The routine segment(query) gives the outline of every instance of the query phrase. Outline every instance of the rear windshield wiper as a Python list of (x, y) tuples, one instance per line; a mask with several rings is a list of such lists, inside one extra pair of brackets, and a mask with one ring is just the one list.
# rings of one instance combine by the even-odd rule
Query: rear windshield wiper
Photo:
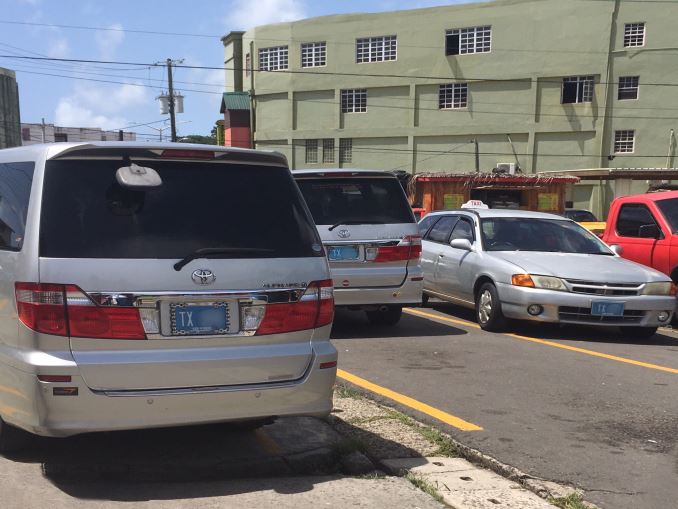
[(349, 219), (345, 220), (342, 220), (333, 225), (328, 228), (328, 231), (331, 231), (341, 225), (346, 225), (369, 224), (385, 224), (385, 222), (372, 219)]
[(193, 260), (203, 258), (219, 257), (221, 255), (242, 255), (261, 254), (272, 253), (274, 249), (252, 248), (221, 247), (216, 247), (212, 248), (202, 248), (194, 251), (182, 259), (173, 266), (176, 271), (180, 271), (183, 267)]

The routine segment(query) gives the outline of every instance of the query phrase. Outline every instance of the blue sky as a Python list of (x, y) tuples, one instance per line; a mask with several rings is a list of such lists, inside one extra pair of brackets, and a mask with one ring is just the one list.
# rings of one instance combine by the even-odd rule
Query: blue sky
[[(223, 64), (223, 47), (218, 37), (232, 30), (246, 29), (256, 25), (345, 12), (373, 12), (459, 3), (461, 0), (326, 0), (322, 2), (307, 0), (199, 0), (191, 2), (172, 0), (0, 0), (0, 55), (20, 55), (151, 63), (171, 58), (184, 60), (184, 64), (217, 67)], [(46, 122), (69, 126), (113, 129), (162, 120), (156, 97), (166, 85), (164, 68), (67, 63), (0, 58), (0, 66), (16, 70), (20, 90), (22, 122), (38, 122), (44, 117)], [(219, 116), (220, 94), (223, 90), (223, 70), (176, 69), (174, 77), (178, 89), (200, 90), (206, 93), (185, 91), (185, 113), (178, 116), (178, 134), (207, 134)], [(11, 24), (6, 21), (201, 34), (217, 37), (187, 37)], [(132, 129), (142, 136), (158, 133), (146, 126)], [(47, 74), (120, 82), (115, 84), (45, 75)], [(152, 127), (163, 127), (159, 121)]]

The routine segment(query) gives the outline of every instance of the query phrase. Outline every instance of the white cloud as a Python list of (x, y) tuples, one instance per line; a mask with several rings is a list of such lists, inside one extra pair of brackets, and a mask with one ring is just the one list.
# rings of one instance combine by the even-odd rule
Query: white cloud
[(49, 46), (47, 50), (47, 56), (54, 58), (65, 58), (69, 56), (70, 51), (70, 47), (69, 43), (67, 39), (62, 37), (51, 39), (49, 41)]
[(278, 22), (292, 21), (308, 17), (307, 10), (303, 0), (235, 0), (232, 10), (228, 14), (226, 20), (226, 26), (231, 30), (248, 29), (260, 25)]
[(138, 107), (148, 103), (150, 99), (146, 89), (131, 85), (122, 85), (113, 88), (78, 84), (75, 89), (74, 93), (59, 100), (55, 113), (55, 123), (60, 126), (77, 127), (97, 127), (105, 129), (117, 129), (129, 124), (127, 116), (137, 113)]
[(115, 23), (108, 26), (109, 30), (101, 30), (96, 32), (95, 39), (101, 58), (105, 60), (109, 60), (113, 58), (118, 48), (123, 41), (125, 37), (123, 30), (123, 26), (119, 23)]

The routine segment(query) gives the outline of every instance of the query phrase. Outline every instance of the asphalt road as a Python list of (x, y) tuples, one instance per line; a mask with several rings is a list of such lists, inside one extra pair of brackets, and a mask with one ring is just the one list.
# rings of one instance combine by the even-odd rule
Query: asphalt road
[(667, 330), (646, 341), (624, 339), (615, 328), (601, 332), (587, 328), (562, 328), (550, 326), (519, 326), (514, 335), (485, 333), (473, 321), (472, 313), (452, 305), (436, 304), (406, 313), (398, 326), (382, 330), (370, 328), (360, 313), (340, 312), (334, 324), (333, 341), (340, 353), (339, 367), (347, 372), (441, 410), (483, 428), (477, 431), (462, 431), (411, 408), (400, 406), (404, 411), (440, 427), (464, 443), (539, 478), (575, 485), (585, 490), (587, 499), (607, 509), (674, 508), (678, 503), (678, 334)]

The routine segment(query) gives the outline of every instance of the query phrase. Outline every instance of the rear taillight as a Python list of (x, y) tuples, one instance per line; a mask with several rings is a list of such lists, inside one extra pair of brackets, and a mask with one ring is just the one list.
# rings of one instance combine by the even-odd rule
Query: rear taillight
[(283, 333), (317, 328), (332, 323), (334, 312), (333, 284), (332, 279), (311, 282), (304, 293), (297, 302), (272, 304), (266, 305), (264, 315), (255, 335), (263, 335)]
[(417, 235), (405, 236), (396, 246), (390, 246), (368, 247), (365, 251), (367, 261), (380, 262), (388, 262), (412, 260), (419, 260), (422, 248), (421, 241), (421, 236)]
[(29, 328), (38, 332), (55, 335), (91, 338), (124, 339), (146, 339), (142, 322), (137, 308), (123, 307), (107, 307), (97, 306), (81, 289), (74, 285), (41, 284), (35, 283), (16, 283), (15, 288), (19, 319)]

